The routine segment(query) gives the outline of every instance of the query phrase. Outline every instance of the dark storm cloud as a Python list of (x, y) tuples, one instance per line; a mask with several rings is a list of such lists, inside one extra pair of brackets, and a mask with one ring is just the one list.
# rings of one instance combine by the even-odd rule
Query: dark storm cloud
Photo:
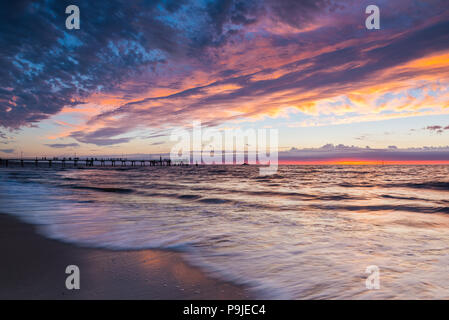
[[(130, 15), (137, 13), (132, 7), (122, 7), (117, 1), (99, 2), (60, 1), (40, 2), (21, 1), (21, 2), (2, 2), (0, 10), (1, 14), (0, 45), (4, 51), (0, 61), (0, 116), (0, 126), (17, 127), (38, 121), (58, 112), (65, 105), (73, 105), (80, 102), (72, 99), (82, 99), (95, 91), (111, 89), (132, 73), (134, 68), (158, 62), (159, 58), (150, 58), (145, 51), (141, 49), (135, 41), (138, 30), (128, 22)], [(65, 30), (65, 7), (69, 4), (78, 4), (81, 10), (82, 20), (80, 30)], [(154, 41), (154, 48), (169, 46), (168, 40)], [(159, 30), (164, 28), (153, 20), (154, 24)], [(125, 44), (119, 42), (126, 38), (129, 42)]]
[[(248, 23), (244, 18), (248, 7), (243, 1), (219, 1), (220, 5), (211, 5), (196, 14), (208, 25), (202, 27), (201, 37), (193, 37), (183, 31), (182, 21), (170, 21), (167, 17), (181, 8), (188, 1), (137, 1), (133, 2), (113, 0), (109, 1), (23, 1), (2, 1), (0, 5), (0, 45), (2, 52), (0, 59), (0, 126), (15, 128), (42, 120), (59, 111), (65, 105), (76, 105), (91, 94), (100, 91), (107, 92), (116, 88), (124, 81), (139, 73), (152, 69), (159, 63), (165, 63), (168, 56), (182, 56), (223, 41), (223, 24), (230, 20)], [(71, 4), (78, 5), (81, 13), (80, 30), (65, 30), (65, 7)], [(175, 23), (181, 23), (179, 27)]]

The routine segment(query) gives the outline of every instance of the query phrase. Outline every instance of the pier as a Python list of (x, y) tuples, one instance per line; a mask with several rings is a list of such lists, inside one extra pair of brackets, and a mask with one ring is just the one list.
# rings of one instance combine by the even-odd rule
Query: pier
[(157, 166), (183, 166), (188, 165), (188, 162), (174, 162), (170, 159), (137, 159), (115, 158), (97, 158), (93, 157), (79, 158), (62, 158), (54, 157), (50, 158), (44, 157), (37, 157), (35, 158), (24, 158), (20, 159), (8, 158), (0, 158), (0, 167), (48, 167), (73, 168), (84, 167), (82, 168), (91, 167), (134, 167)]

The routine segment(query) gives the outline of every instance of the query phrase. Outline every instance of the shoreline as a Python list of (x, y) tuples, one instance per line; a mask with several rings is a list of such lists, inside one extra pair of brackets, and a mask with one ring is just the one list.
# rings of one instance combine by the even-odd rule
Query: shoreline
[[(202, 270), (187, 263), (181, 253), (162, 250), (146, 250), (120, 251), (82, 247), (46, 238), (38, 233), (35, 226), (26, 223), (13, 216), (0, 213), (0, 250), (2, 257), (0, 264), (0, 299), (147, 299), (190, 300), (217, 299), (236, 300), (253, 298), (247, 288), (211, 277)], [(69, 275), (64, 272), (68, 265), (77, 265), (80, 270), (80, 290), (67, 290), (64, 284)]]

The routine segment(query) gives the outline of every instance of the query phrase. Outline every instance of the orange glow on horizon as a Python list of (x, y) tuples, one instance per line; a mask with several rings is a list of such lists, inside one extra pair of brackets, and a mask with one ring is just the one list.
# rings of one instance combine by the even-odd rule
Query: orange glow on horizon
[(449, 165), (449, 160), (389, 160), (381, 161), (383, 160), (360, 159), (351, 159), (337, 159), (315, 160), (310, 160), (306, 161), (302, 160), (279, 160), (279, 165)]

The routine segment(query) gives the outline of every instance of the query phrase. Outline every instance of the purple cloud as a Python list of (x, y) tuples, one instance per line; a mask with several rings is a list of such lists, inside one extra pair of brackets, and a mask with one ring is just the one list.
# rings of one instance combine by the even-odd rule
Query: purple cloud
[(71, 137), (81, 142), (85, 143), (94, 144), (98, 146), (105, 146), (124, 143), (128, 142), (132, 139), (128, 138), (112, 138), (117, 136), (127, 131), (123, 128), (104, 128), (88, 133), (82, 131), (72, 132)]
[(14, 149), (0, 149), (0, 152), (10, 154), (14, 152), (16, 150)]
[(69, 143), (65, 144), (46, 144), (46, 146), (48, 146), (52, 148), (62, 148), (73, 147), (77, 147), (81, 146), (77, 143)]
[(449, 130), (449, 126), (444, 127), (439, 125), (435, 125), (431, 126), (428, 126), (424, 129), (431, 131), (433, 131), (439, 134), (443, 133), (445, 130)]

